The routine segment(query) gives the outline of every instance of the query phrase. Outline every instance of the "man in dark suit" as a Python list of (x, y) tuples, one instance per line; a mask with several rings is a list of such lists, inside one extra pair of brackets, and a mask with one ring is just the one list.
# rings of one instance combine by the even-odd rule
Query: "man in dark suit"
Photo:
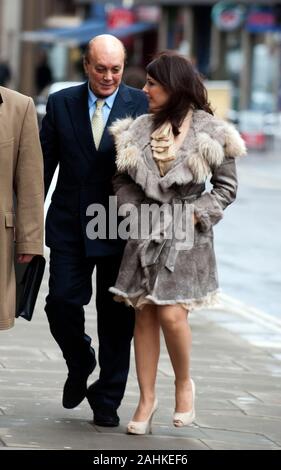
[[(113, 194), (111, 180), (115, 170), (115, 152), (113, 139), (107, 129), (118, 118), (129, 116), (135, 117), (147, 112), (147, 100), (142, 91), (121, 84), (125, 58), (124, 46), (118, 39), (110, 35), (101, 35), (91, 40), (87, 47), (84, 60), (84, 66), (89, 82), (50, 95), (47, 106), (47, 112), (42, 124), (41, 137), (45, 168), (45, 185), (47, 194), (55, 169), (59, 163), (59, 174), (46, 221), (46, 243), (50, 248), (50, 268), (49, 293), (46, 299), (46, 310), (51, 332), (61, 349), (68, 368), (68, 375), (63, 392), (63, 407), (74, 408), (87, 396), (90, 405), (94, 412), (94, 424), (106, 426), (116, 426), (120, 423), (117, 411), (124, 394), (129, 367), (130, 346), (134, 325), (134, 312), (120, 303), (116, 303), (107, 289), (115, 283), (125, 243), (121, 240), (99, 239), (91, 240), (87, 237), (86, 226), (90, 219), (85, 215), (89, 204), (98, 203), (107, 208), (109, 196)], [(96, 366), (95, 352), (91, 345), (91, 339), (85, 332), (84, 306), (89, 303), (92, 293), (92, 272), (96, 268), (96, 301), (98, 328), (100, 376), (87, 390), (87, 379)]]

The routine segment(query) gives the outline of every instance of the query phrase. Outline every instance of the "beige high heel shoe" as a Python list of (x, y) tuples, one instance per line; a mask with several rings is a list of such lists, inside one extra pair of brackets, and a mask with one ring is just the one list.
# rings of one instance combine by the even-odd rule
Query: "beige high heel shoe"
[(195, 385), (192, 379), (190, 379), (192, 388), (192, 407), (190, 411), (181, 413), (179, 412), (175, 412), (173, 416), (173, 423), (175, 427), (181, 427), (190, 425), (194, 420), (195, 418)]
[(147, 420), (145, 421), (130, 421), (127, 426), (127, 434), (143, 435), (149, 433), (151, 433), (152, 427), (152, 421), (154, 414), (156, 411), (158, 407), (158, 402), (157, 398), (155, 398), (153, 406), (149, 416)]

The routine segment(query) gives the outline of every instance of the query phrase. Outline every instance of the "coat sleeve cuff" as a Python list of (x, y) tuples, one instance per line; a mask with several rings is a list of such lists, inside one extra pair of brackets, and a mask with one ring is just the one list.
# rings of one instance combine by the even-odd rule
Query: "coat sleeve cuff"
[(220, 221), (223, 217), (223, 209), (216, 200), (214, 196), (209, 193), (205, 193), (193, 203), (194, 205), (194, 213), (201, 231), (205, 232), (211, 229), (211, 227)]
[(16, 243), (16, 252), (18, 255), (21, 254), (28, 254), (39, 255), (43, 255), (44, 253), (43, 245), (40, 243), (32, 243), (18, 242), (20, 243)]

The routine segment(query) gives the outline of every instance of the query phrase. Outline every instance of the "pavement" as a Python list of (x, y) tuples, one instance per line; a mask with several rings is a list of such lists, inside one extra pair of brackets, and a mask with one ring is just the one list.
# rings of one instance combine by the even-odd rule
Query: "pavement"
[[(127, 423), (131, 418), (138, 399), (138, 389), (132, 350), (132, 363), (125, 396), (119, 411), (121, 422), (119, 428), (104, 428), (93, 425), (91, 409), (85, 399), (77, 409), (67, 410), (61, 406), (62, 389), (66, 378), (66, 368), (60, 352), (50, 333), (44, 310), (44, 299), (47, 292), (47, 276), (46, 272), (32, 321), (28, 322), (21, 318), (17, 319), (15, 328), (0, 332), (0, 450), (17, 449), (27, 449), (64, 450), (68, 449), (95, 450), (208, 450), (213, 449), (242, 450), (281, 450), (281, 322), (265, 314), (222, 295), (220, 304), (214, 308), (191, 313), (190, 320), (193, 333), (192, 376), (196, 384), (196, 419), (194, 424), (185, 428), (175, 428), (172, 424), (174, 398), (173, 373), (165, 346), (162, 342), (157, 384), (159, 407), (153, 422), (152, 436), (132, 436), (125, 433)], [(93, 345), (97, 345), (95, 305), (92, 301), (86, 309), (86, 329), (93, 339)], [(98, 376), (97, 368), (90, 378), (89, 383)]]

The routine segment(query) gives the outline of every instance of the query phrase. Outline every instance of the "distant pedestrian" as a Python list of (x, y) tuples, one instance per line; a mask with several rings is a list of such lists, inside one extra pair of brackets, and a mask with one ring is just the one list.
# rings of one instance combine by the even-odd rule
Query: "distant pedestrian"
[(140, 89), (142, 89), (146, 81), (146, 74), (143, 68), (135, 66), (129, 66), (131, 67), (127, 67), (124, 73), (123, 79), (125, 84), (128, 86), (134, 87)]
[(53, 77), (51, 69), (48, 63), (48, 60), (47, 55), (44, 50), (43, 52), (42, 50), (39, 60), (38, 64), (35, 70), (35, 77), (36, 91), (38, 95), (49, 85), (53, 82)]

